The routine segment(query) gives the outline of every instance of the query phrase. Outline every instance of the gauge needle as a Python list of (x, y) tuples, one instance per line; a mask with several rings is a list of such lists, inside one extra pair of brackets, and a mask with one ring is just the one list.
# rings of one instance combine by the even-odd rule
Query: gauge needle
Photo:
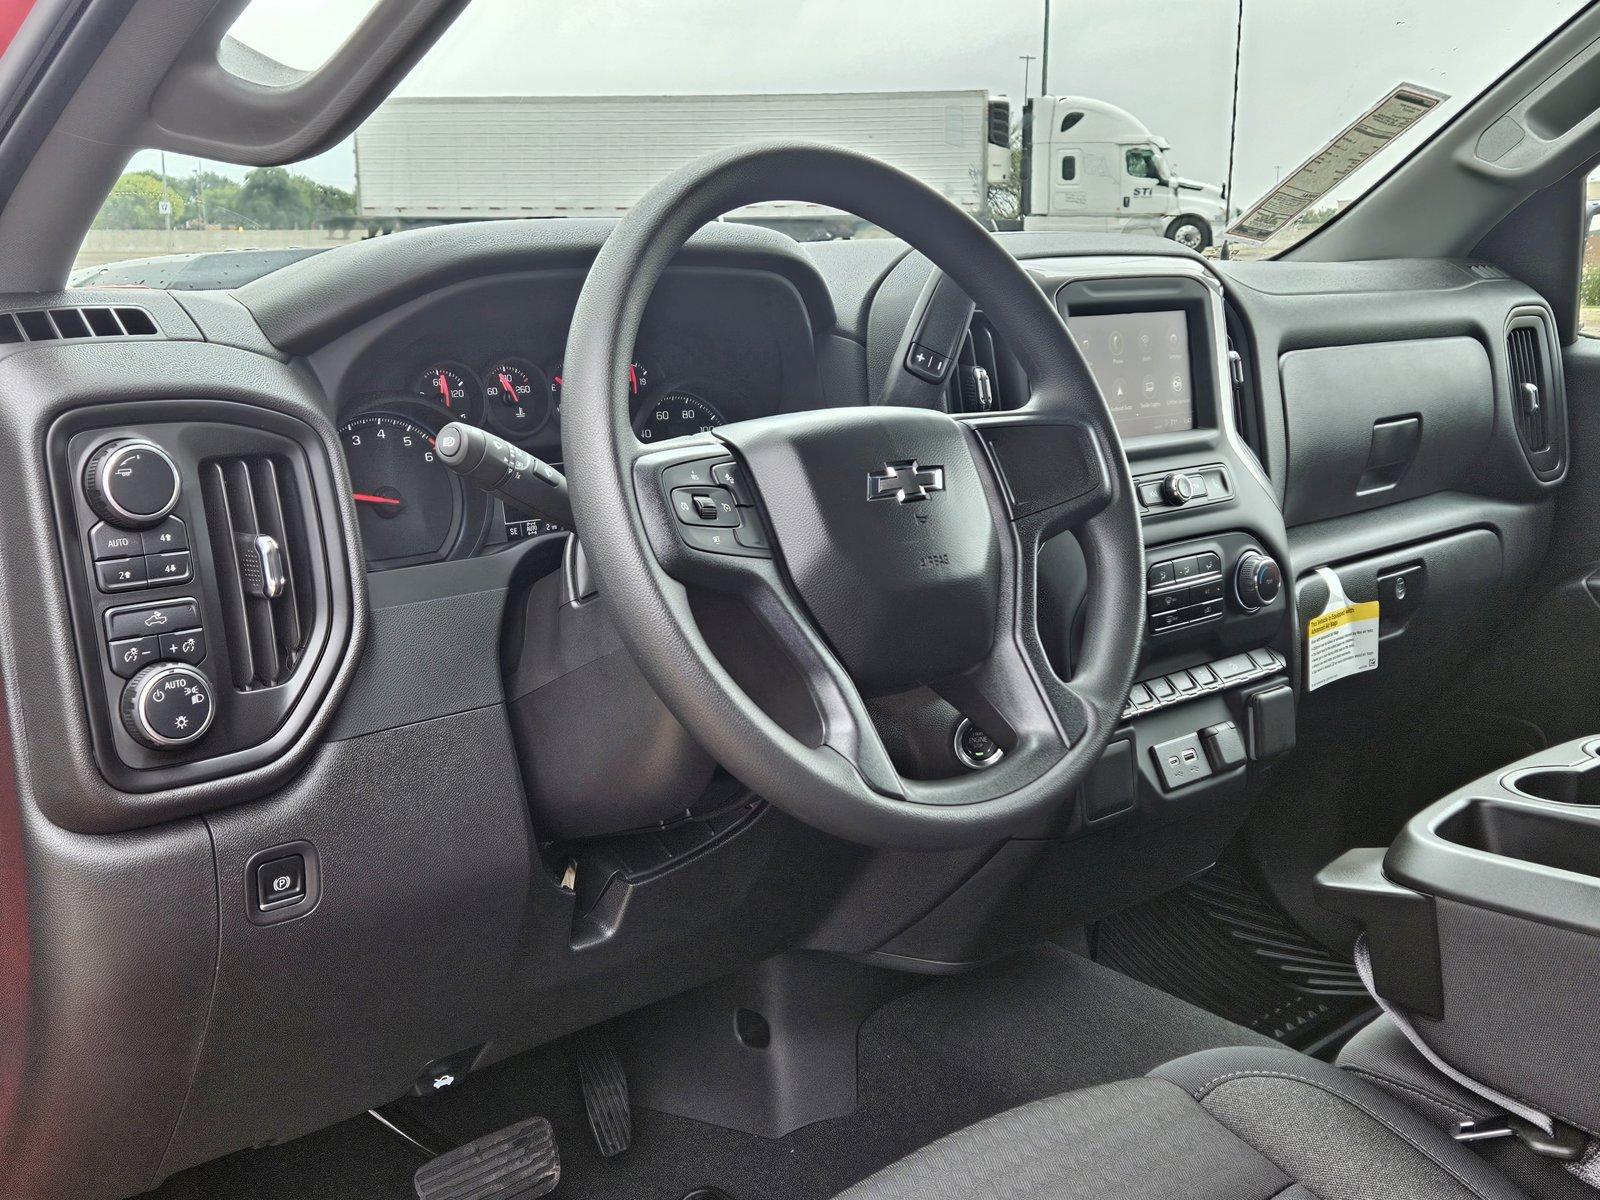
[(498, 373), (497, 377), (502, 386), (504, 399), (509, 403), (516, 404), (518, 400), (515, 389), (506, 373)]
[(353, 499), (358, 502), (381, 505), (399, 505), (403, 502), (397, 498), (365, 493), (357, 492), (353, 494)]
[(639, 385), (636, 364), (630, 363), (629, 370), (630, 391), (637, 396), (639, 389)]
[(451, 402), (451, 396), (449, 383), (446, 377), (441, 373), (437, 378), (438, 387), (442, 397), (444, 405), (448, 408), (452, 407)]

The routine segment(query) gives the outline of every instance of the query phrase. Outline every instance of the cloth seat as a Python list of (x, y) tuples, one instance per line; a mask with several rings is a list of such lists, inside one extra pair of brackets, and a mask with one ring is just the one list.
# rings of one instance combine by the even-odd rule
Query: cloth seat
[(1277, 1047), (1210, 1050), (1173, 1061), (1147, 1076), (1072, 1092), (1011, 1110), (935, 1142), (843, 1193), (839, 1200), (1229, 1200), (1523, 1200), (1525, 1194), (1423, 1117), (1365, 1081), (1328, 1064)]

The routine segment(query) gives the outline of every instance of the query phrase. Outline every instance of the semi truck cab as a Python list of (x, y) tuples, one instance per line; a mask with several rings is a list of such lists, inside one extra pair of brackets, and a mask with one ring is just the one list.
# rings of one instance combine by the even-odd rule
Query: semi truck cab
[(1083, 96), (1048, 96), (1029, 99), (1023, 113), (1023, 227), (1030, 230), (1147, 233), (1165, 236), (1197, 250), (1213, 245), (1228, 219), (1223, 187), (1180, 177), (1169, 163), (1170, 143), (1152, 133), (1136, 116), (1114, 105)]

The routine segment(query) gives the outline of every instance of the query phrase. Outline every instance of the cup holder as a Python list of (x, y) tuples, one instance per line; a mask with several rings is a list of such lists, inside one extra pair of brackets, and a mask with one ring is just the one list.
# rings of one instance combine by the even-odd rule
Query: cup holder
[(1581, 806), (1600, 805), (1600, 760), (1578, 767), (1555, 767), (1534, 769), (1512, 777), (1505, 782), (1510, 791), (1536, 799)]

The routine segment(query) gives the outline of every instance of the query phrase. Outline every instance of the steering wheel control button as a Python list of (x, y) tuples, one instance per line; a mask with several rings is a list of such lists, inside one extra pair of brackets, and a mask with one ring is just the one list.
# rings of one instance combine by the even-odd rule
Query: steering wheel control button
[(766, 531), (759, 519), (753, 512), (748, 512), (735, 531), (735, 538), (740, 545), (753, 550), (770, 551), (771, 547)]
[(950, 361), (948, 356), (914, 341), (908, 348), (905, 364), (906, 370), (916, 377), (933, 384), (943, 383)]
[(140, 533), (120, 528), (107, 523), (98, 523), (90, 530), (89, 537), (92, 558), (98, 561), (127, 558), (142, 555), (144, 542)]
[(679, 521), (687, 525), (711, 526), (731, 528), (739, 524), (740, 518), (732, 493), (725, 488), (713, 487), (677, 488), (672, 494), (673, 507)]
[(258, 864), (256, 868), (256, 898), (258, 910), (265, 912), (292, 905), (306, 898), (306, 875), (304, 858), (300, 855), (292, 855)]
[(724, 458), (719, 460), (706, 459), (681, 463), (664, 468), (662, 474), (662, 484), (669, 494), (680, 488), (687, 488), (715, 486), (717, 481), (713, 477), (713, 472), (716, 466), (730, 461)]
[(712, 477), (716, 484), (729, 490), (732, 494), (737, 505), (741, 507), (753, 507), (755, 503), (754, 495), (743, 467), (736, 462), (723, 462), (712, 466)]
[(124, 679), (130, 678), (158, 659), (158, 639), (152, 636), (119, 640), (107, 644), (113, 672)]
[(1283, 581), (1281, 569), (1273, 559), (1258, 551), (1250, 550), (1241, 555), (1234, 572), (1234, 594), (1239, 607), (1246, 612), (1256, 612), (1275, 601), (1281, 592)]
[(1200, 733), (1195, 732), (1152, 746), (1151, 753), (1164, 786), (1170, 792), (1213, 775), (1213, 768), (1202, 746)]
[(142, 550), (145, 555), (161, 554), (176, 551), (189, 550), (189, 543), (185, 523), (177, 516), (169, 516), (158, 525), (142, 533)]
[(154, 443), (143, 439), (111, 441), (96, 450), (86, 465), (83, 483), (85, 498), (94, 512), (106, 522), (126, 529), (143, 529), (158, 525), (170, 514), (178, 502), (181, 487), (178, 469), (167, 453)]
[(685, 526), (679, 529), (684, 543), (691, 548), (711, 553), (747, 557), (771, 557), (767, 551), (741, 545), (738, 540), (734, 529), (725, 527), (695, 526)]
[(154, 635), (199, 627), (201, 623), (197, 606), (193, 599), (184, 599), (162, 604), (115, 610), (107, 614), (107, 628), (109, 639), (119, 639), (133, 636)]
[(130, 681), (123, 693), (121, 714), (124, 725), (131, 737), (150, 749), (170, 749), (187, 746), (205, 735), (215, 716), (215, 703), (210, 680), (196, 667), (179, 664), (158, 664), (144, 669)]
[(954, 738), (954, 751), (960, 763), (973, 770), (980, 770), (992, 766), (1003, 757), (1004, 751), (990, 736), (964, 717), (956, 727)]
[(95, 564), (98, 588), (104, 592), (116, 592), (145, 586), (148, 581), (146, 559), (136, 558), (105, 560)]

